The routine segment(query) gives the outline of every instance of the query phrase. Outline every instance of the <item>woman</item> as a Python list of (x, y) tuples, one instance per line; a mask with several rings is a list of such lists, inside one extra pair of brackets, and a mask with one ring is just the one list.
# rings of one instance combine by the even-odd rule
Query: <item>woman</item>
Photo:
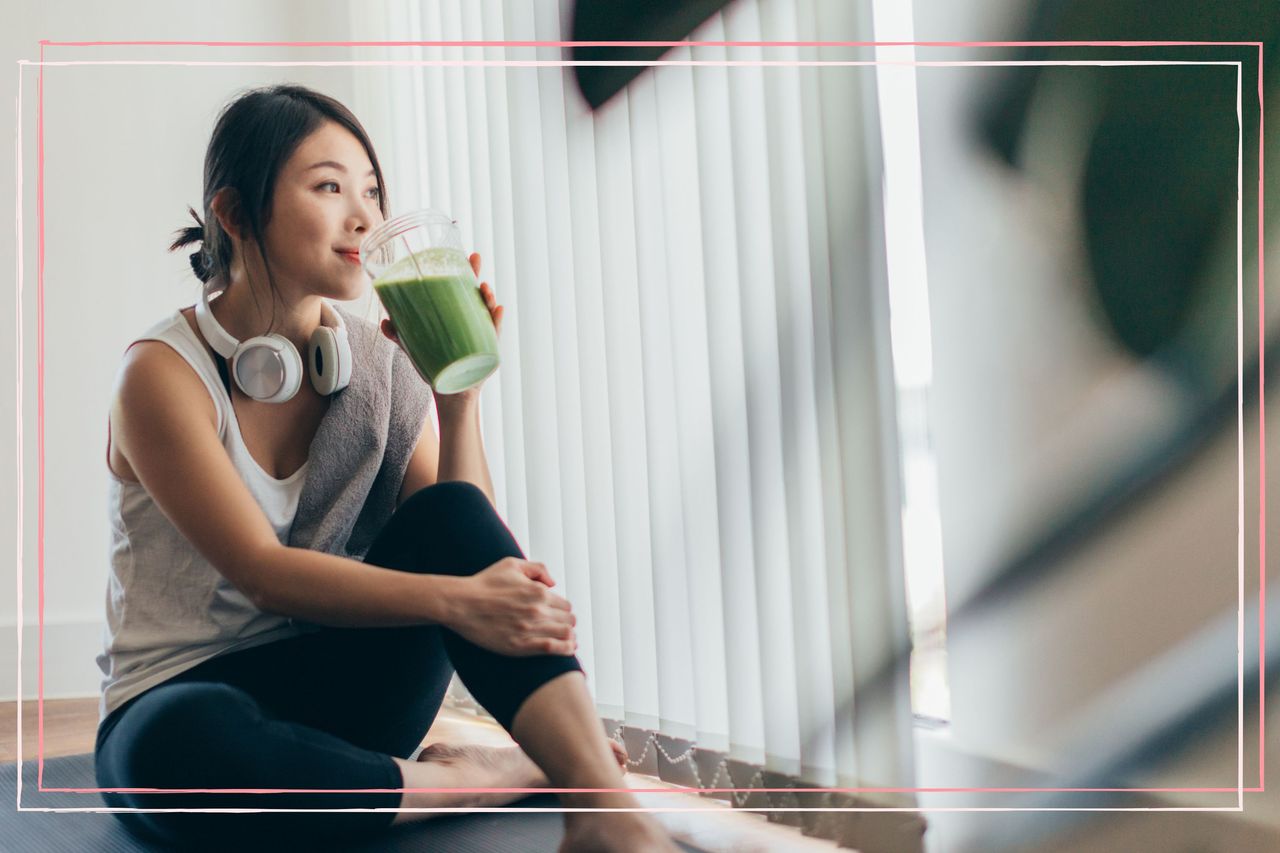
[[(203, 302), (161, 321), (126, 351), (110, 411), (108, 452), (113, 539), (102, 705), (95, 758), (98, 779), (110, 806), (155, 810), (116, 813), (133, 831), (173, 843), (238, 846), (338, 839), (432, 815), (410, 809), (502, 804), (523, 794), (456, 792), (456, 788), (624, 788), (621, 753), (605, 736), (575, 656), (574, 616), (543, 565), (527, 561), (495, 511), (479, 427), (477, 390), (435, 397), (440, 437), (425, 414), (431, 395), (399, 348), (388, 320), (381, 329), (325, 303), (359, 297), (367, 283), (354, 251), (387, 212), (382, 175), (371, 142), (355, 117), (337, 101), (302, 87), (278, 86), (246, 93), (221, 112), (205, 158), (203, 221), (183, 232), (171, 248), (202, 241), (191, 265), (206, 287)], [(521, 746), (504, 749), (434, 745), (410, 760), (437, 712), (453, 669)], [(565, 850), (673, 850), (657, 823), (642, 813), (566, 812)], [(343, 453), (310, 458), (331, 408), (355, 393), (371, 413)], [(296, 546), (298, 510), (326, 479), (342, 479), (341, 500), (310, 510), (341, 535), (314, 538), (321, 548)], [(293, 385), (234, 353), (270, 331), (282, 364), (292, 358)], [(636, 808), (635, 798), (625, 792), (562, 793), (566, 808)], [(480, 289), (497, 327), (503, 312), (487, 282)], [(266, 808), (293, 811), (210, 814), (193, 810)], [(352, 474), (331, 470), (339, 454), (357, 460)], [(329, 357), (327, 375), (312, 355), (317, 347)]]

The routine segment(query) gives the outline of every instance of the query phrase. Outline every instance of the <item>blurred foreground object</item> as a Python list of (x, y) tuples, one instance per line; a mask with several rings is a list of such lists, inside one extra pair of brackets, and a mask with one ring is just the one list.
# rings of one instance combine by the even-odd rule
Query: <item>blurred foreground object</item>
[[(1235, 265), (1214, 256), (1235, 247), (1237, 162), (1242, 157), (1243, 243), (1246, 266), (1256, 253), (1259, 119), (1257, 49), (1247, 44), (1145, 47), (1036, 47), (1019, 49), (1018, 59), (1120, 59), (1207, 62), (1243, 62), (1238, 126), (1235, 64), (1095, 68), (1040, 66), (1007, 69), (981, 120), (981, 134), (1006, 163), (1018, 167), (1032, 154), (1027, 146), (1053, 144), (1028, 132), (1035, 102), (1054, 80), (1071, 76), (1076, 98), (1091, 100), (1091, 127), (1079, 179), (1078, 212), (1098, 310), (1113, 338), (1136, 357), (1155, 357), (1193, 386), (1209, 382), (1224, 358), (1234, 359), (1236, 347)], [(1028, 31), (1015, 37), (1029, 41), (1133, 41), (1264, 42), (1261, 71), (1269, 99), (1276, 87), (1280, 3), (1251, 0), (1207, 4), (1180, 0), (1163, 3), (1041, 0), (1033, 5)], [(1257, 328), (1256, 306), (1246, 285), (1245, 333)]]
[[(577, 41), (677, 41), (683, 39), (704, 21), (727, 4), (728, 0), (578, 0), (574, 8), (571, 39)], [(575, 66), (575, 73), (581, 91), (592, 109), (598, 109), (644, 70), (646, 66)], [(669, 47), (590, 47), (574, 46), (571, 51), (572, 60), (655, 60), (667, 51)]]

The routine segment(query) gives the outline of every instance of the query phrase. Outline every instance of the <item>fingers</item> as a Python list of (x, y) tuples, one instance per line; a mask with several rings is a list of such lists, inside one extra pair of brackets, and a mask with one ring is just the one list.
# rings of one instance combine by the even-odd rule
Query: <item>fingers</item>
[(550, 630), (527, 636), (522, 642), (520, 654), (533, 655), (541, 654), (570, 655), (576, 653), (578, 647), (576, 636), (571, 632), (566, 634)]
[(547, 622), (537, 627), (534, 632), (539, 636), (545, 639), (568, 641), (576, 643), (576, 634), (572, 626), (566, 623), (554, 622)]
[(550, 639), (542, 641), (540, 651), (545, 654), (551, 654), (565, 656), (571, 655), (576, 652), (577, 648), (576, 640), (563, 640)]
[(522, 645), (532, 654), (547, 654), (570, 655), (576, 653), (578, 646), (576, 632), (571, 624), (564, 622), (544, 622), (528, 628)]
[(540, 582), (544, 584), (548, 587), (552, 587), (556, 584), (548, 572), (544, 564), (540, 563), (526, 562), (521, 563), (521, 568), (527, 577)]
[[(502, 317), (504, 311), (503, 306), (498, 305), (492, 287), (486, 282), (480, 283), (480, 289), (484, 302), (492, 317), (496, 331), (500, 332)], [(480, 278), (481, 262), (481, 257), (479, 253), (473, 252), (468, 258), (477, 280)]]
[(516, 567), (527, 579), (543, 584), (542, 588), (534, 586), (521, 588), (514, 598), (522, 603), (519, 609), (522, 615), (516, 623), (509, 654), (526, 655), (546, 654), (568, 656), (576, 653), (578, 646), (575, 628), (578, 621), (567, 599), (548, 591), (555, 583), (544, 564), (515, 558), (505, 558), (499, 563), (506, 572)]
[(540, 614), (542, 626), (552, 626), (570, 631), (576, 624), (576, 615), (566, 609), (560, 609), (548, 608)]
[(389, 318), (384, 318), (381, 322), (380, 327), (382, 334), (392, 341), (398, 343), (398, 336), (394, 325)]
[(504, 306), (498, 304), (492, 286), (486, 282), (482, 282), (479, 289), (485, 304), (491, 315), (496, 331), (500, 332), (502, 319), (504, 312)]
[[(576, 616), (568, 610), (568, 603), (557, 596), (553, 596), (548, 593), (550, 607), (544, 608), (541, 619), (529, 628), (532, 645), (548, 654), (570, 655), (577, 651)], [(563, 601), (564, 608), (557, 606)]]

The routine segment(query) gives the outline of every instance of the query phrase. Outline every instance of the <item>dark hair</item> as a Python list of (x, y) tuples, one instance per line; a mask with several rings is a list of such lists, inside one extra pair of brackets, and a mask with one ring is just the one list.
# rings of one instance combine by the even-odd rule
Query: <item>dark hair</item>
[(169, 251), (199, 242), (203, 247), (190, 255), (191, 268), (202, 282), (229, 272), (233, 246), (212, 211), (213, 197), (226, 187), (233, 191), (232, 214), (261, 248), (271, 289), (276, 291), (263, 238), (270, 216), (276, 180), (282, 167), (301, 142), (326, 121), (333, 121), (351, 132), (363, 146), (373, 168), (379, 192), (379, 205), (384, 217), (387, 213), (387, 195), (379, 163), (369, 136), (349, 109), (333, 98), (299, 85), (277, 85), (247, 91), (223, 108), (213, 130), (204, 161), (203, 220), (192, 208), (188, 208), (197, 225), (178, 230)]

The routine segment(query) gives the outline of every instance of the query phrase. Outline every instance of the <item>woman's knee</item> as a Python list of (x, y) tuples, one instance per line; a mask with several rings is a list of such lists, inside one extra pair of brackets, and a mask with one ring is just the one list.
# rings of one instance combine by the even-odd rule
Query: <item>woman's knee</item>
[(399, 570), (433, 574), (469, 575), (480, 571), (503, 557), (524, 557), (521, 549), (483, 491), (472, 483), (464, 481), (444, 481), (419, 489), (401, 504), (366, 555), (366, 562)]
[(472, 482), (455, 480), (438, 482), (420, 489), (404, 500), (395, 514), (410, 514), (422, 520), (446, 524), (455, 517), (466, 517), (475, 512), (494, 513), (493, 507), (486, 494)]

